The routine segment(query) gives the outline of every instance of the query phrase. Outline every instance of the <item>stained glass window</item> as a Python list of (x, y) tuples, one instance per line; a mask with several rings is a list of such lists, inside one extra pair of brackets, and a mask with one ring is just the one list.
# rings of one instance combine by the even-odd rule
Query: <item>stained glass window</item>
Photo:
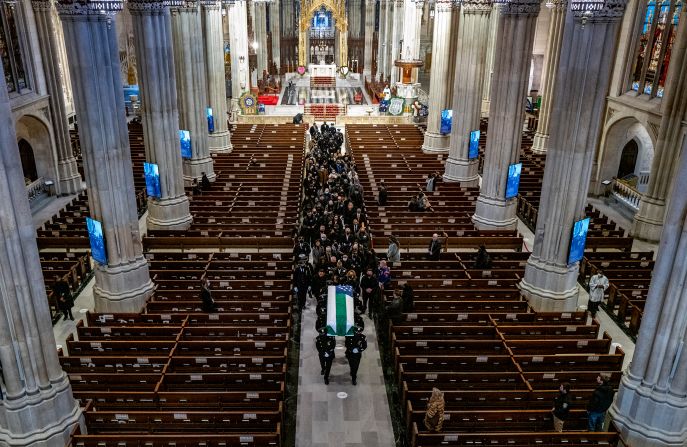
[(644, 19), (642, 24), (631, 77), (630, 89), (654, 97), (662, 97), (669, 65), (671, 52), (678, 26), (679, 16), (682, 6), (682, 0), (648, 0), (644, 14)]
[(3, 4), (0, 8), (0, 58), (2, 61), (8, 92), (14, 92), (21, 93), (21, 91), (29, 88), (29, 83), (25, 68), (21, 42), (17, 30), (17, 24), (18, 18), (16, 9), (22, 6), (19, 4)]

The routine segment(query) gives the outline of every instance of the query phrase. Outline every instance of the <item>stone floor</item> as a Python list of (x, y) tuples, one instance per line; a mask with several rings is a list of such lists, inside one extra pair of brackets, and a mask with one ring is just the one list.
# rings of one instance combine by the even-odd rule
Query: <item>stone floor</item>
[[(362, 357), (357, 379), (357, 386), (352, 385), (347, 361), (344, 355), (343, 338), (337, 339), (336, 357), (332, 366), (329, 386), (325, 385), (320, 372), (319, 359), (314, 345), (315, 331), (315, 302), (310, 299), (308, 308), (302, 314), (297, 412), (296, 447), (395, 447), (394, 436), (377, 342), (373, 324), (368, 317), (364, 316), (365, 330), (368, 346)], [(339, 397), (339, 393), (346, 393), (346, 397)]]
[(60, 210), (66, 206), (77, 195), (68, 195), (57, 197), (44, 195), (34, 200), (30, 205), (35, 228), (39, 228), (42, 224), (48, 220)]

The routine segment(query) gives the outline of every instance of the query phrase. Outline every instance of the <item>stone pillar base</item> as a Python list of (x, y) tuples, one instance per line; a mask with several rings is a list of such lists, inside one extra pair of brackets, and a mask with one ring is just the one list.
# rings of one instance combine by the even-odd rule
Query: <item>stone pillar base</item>
[(57, 166), (58, 174), (58, 181), (57, 190), (62, 195), (68, 195), (75, 194), (83, 190), (82, 178), (79, 173), (77, 163), (74, 157), (67, 158), (69, 159), (59, 161)]
[(427, 131), (424, 135), (424, 141), (422, 147), (422, 151), (425, 153), (449, 153), (450, 136)]
[(448, 158), (445, 165), (445, 172), (443, 176), (443, 180), (449, 182), (459, 182), (462, 186), (471, 187), (479, 185), (478, 164), (478, 159), (471, 160)]
[(147, 261), (142, 256), (129, 264), (115, 266), (95, 266), (96, 283), (93, 290), (96, 312), (129, 313), (135, 313), (140, 312), (149, 297), (153, 292), (154, 286), (150, 279)]
[(517, 200), (513, 199), (503, 200), (495, 198), (488, 198), (480, 195), (476, 202), (476, 211), (472, 218), (473, 223), (478, 230), (513, 230), (517, 228), (517, 218), (516, 214), (517, 206)]
[(577, 282), (579, 268), (578, 263), (568, 268), (546, 263), (531, 256), (527, 262), (524, 279), (520, 282), (519, 287), (521, 291), (536, 312), (571, 312), (576, 310), (579, 292)]
[(667, 391), (643, 385), (641, 379), (627, 373), (623, 376), (621, 386), (614, 403), (610, 410), (613, 420), (627, 445), (647, 447), (678, 447), (687, 445), (687, 400), (683, 397), (672, 395)]
[(490, 104), (490, 100), (482, 100), (481, 111), (481, 116), (484, 117), (489, 117)]
[(635, 214), (630, 232), (631, 236), (645, 241), (656, 242), (660, 241), (662, 232), (665, 213), (665, 202), (648, 196), (643, 196), (640, 202), (639, 211)]
[(532, 151), (539, 154), (546, 153), (547, 149), (548, 149), (549, 135), (543, 134), (536, 132), (534, 138), (533, 142)]
[(184, 181), (187, 186), (191, 185), (193, 179), (201, 180), (203, 171), (207, 176), (211, 183), (216, 180), (216, 175), (214, 172), (214, 163), (212, 157), (208, 157), (204, 158), (183, 160), (183, 169)]
[(192, 218), (189, 209), (189, 201), (186, 195), (175, 198), (159, 200), (148, 197), (148, 213), (146, 221), (148, 230), (185, 230), (189, 228), (192, 222)]
[(230, 139), (230, 135), (229, 131), (224, 131), (222, 132), (217, 132), (210, 134), (208, 140), (210, 153), (230, 153), (232, 150), (232, 145)]
[[(16, 447), (63, 447), (69, 443), (70, 434), (81, 417), (81, 409), (73, 398), (67, 375), (65, 373), (57, 382), (53, 382), (51, 388), (44, 390), (32, 395), (25, 395), (18, 399), (5, 399), (0, 410), (0, 445)], [(46, 426), (44, 421), (52, 421)]]

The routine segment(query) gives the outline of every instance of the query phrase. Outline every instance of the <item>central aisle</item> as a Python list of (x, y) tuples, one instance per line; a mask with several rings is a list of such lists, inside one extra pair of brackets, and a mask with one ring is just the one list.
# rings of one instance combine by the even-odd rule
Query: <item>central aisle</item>
[[(296, 447), (394, 447), (395, 442), (377, 340), (373, 323), (367, 316), (363, 316), (368, 346), (362, 357), (357, 378), (357, 386), (352, 385), (347, 361), (344, 355), (343, 338), (337, 337), (336, 357), (333, 363), (330, 375), (330, 384), (326, 386), (320, 372), (319, 359), (314, 345), (315, 333), (315, 301), (309, 297), (307, 308), (302, 315), (297, 413)], [(342, 399), (336, 396), (340, 392), (345, 392), (348, 396)]]

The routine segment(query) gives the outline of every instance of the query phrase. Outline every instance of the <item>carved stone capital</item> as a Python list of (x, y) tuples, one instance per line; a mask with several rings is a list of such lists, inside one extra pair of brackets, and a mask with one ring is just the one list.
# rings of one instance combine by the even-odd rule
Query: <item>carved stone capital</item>
[(127, 0), (127, 6), (128, 10), (132, 12), (150, 12), (161, 11), (167, 8), (170, 4), (166, 1), (160, 0)]
[(622, 19), (626, 6), (628, 0), (575, 0), (571, 2), (571, 8), (575, 21), (583, 23), (593, 23), (614, 22)]
[(454, 0), (436, 0), (435, 5), (435, 12), (439, 13), (442, 12), (449, 12), (455, 9), (459, 4)]
[(464, 13), (483, 14), (488, 13), (492, 10), (493, 2), (492, 0), (464, 0), (462, 3), (462, 8)]
[(540, 4), (539, 0), (511, 0), (504, 3), (500, 9), (500, 13), (506, 15), (538, 15), (540, 10)]
[(50, 11), (52, 10), (53, 2), (52, 0), (31, 0), (31, 4), (34, 11)]
[(85, 1), (63, 0), (56, 3), (56, 8), (60, 15), (68, 16), (97, 15), (114, 15), (123, 9), (123, 0), (87, 0)]

